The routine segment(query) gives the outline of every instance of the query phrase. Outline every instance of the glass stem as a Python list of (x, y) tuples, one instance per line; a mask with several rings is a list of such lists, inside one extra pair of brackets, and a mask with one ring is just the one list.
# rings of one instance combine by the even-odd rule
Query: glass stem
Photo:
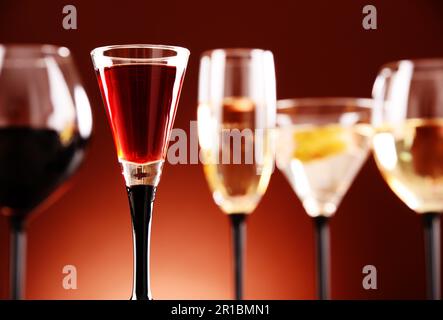
[(234, 256), (234, 265), (235, 287), (235, 300), (243, 300), (243, 278), (244, 258), (244, 254), (246, 234), (246, 226), (245, 222), (246, 218), (246, 214), (240, 213), (235, 214), (230, 214), (229, 216), (231, 221), (232, 237), (233, 248)]
[(427, 288), (427, 296), (429, 300), (441, 300), (441, 255), (440, 246), (441, 248), (440, 239), (440, 225), (441, 215), (438, 213), (431, 213), (426, 213), (422, 215), (424, 230), (424, 238), (425, 248), (426, 266)]
[(10, 295), (11, 299), (16, 300), (22, 300), (24, 297), (25, 268), (26, 250), (26, 234), (24, 224), (24, 218), (20, 216), (12, 216), (9, 221), (10, 223)]
[(135, 185), (133, 186), (127, 187), (127, 192), (129, 201), (132, 220), (133, 233), (134, 265), (134, 276), (133, 290), (131, 300), (152, 300), (152, 297), (150, 285), (149, 259), (151, 220), (156, 188), (154, 186), (146, 185)]
[(329, 300), (330, 296), (330, 245), (329, 222), (329, 218), (323, 216), (319, 216), (314, 218), (315, 230), (316, 254), (316, 264), (317, 286), (317, 295), (318, 299), (323, 300)]

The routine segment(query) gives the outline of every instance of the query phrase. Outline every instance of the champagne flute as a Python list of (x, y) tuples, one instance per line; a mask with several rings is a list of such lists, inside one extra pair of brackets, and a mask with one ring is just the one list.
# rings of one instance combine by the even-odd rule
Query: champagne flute
[(273, 168), (272, 129), (275, 125), (276, 101), (275, 74), (272, 52), (256, 49), (217, 49), (203, 53), (201, 58), (199, 80), (198, 133), (204, 172), (216, 204), (229, 216), (231, 223), (234, 254), (235, 298), (240, 301), (243, 297), (243, 280), (245, 233), (245, 219), (255, 209), (266, 190)]
[(372, 101), (368, 99), (354, 98), (303, 98), (297, 99), (278, 100), (277, 107), (278, 140), (276, 157), (278, 167), (287, 179), (295, 193), (301, 201), (307, 213), (313, 220), (315, 225), (316, 245), (316, 251), (317, 295), (319, 299), (329, 299), (330, 293), (330, 283), (329, 220), (336, 212), (338, 207), (360, 169), (366, 160), (370, 149), (370, 141), (372, 130), (370, 125), (371, 107)]
[(85, 148), (90, 137), (92, 128), (92, 117), (88, 99), (78, 76), (68, 48), (49, 45), (0, 45), (0, 169), (0, 213), (8, 217), (11, 229), (10, 256), (10, 294), (12, 299), (24, 299), (25, 275), (26, 231), (28, 216), (64, 182), (75, 172), (84, 158)]
[(134, 45), (120, 45), (100, 47), (93, 50), (91, 54), (109, 121), (126, 186), (132, 219), (134, 246), (134, 278), (132, 300), (152, 300), (149, 270), (149, 257), (151, 218), (156, 189), (160, 179), (178, 103), (190, 51), (184, 48), (172, 46), (136, 44)]
[(427, 295), (429, 299), (441, 299), (441, 292), (440, 221), (443, 210), (443, 59), (427, 59), (423, 60), (405, 60), (387, 64), (382, 67), (374, 84), (373, 94), (376, 104), (374, 109), (373, 122), (376, 130), (373, 140), (373, 148), (377, 165), (387, 183), (397, 196), (411, 209), (421, 216), (423, 221), (427, 272)]

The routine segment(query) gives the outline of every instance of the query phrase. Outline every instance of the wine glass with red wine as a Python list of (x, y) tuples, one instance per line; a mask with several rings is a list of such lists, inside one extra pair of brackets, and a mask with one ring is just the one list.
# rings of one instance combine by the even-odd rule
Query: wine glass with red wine
[(138, 44), (136, 45), (121, 45), (100, 47), (93, 50), (91, 54), (110, 125), (112, 130), (118, 158), (125, 181), (132, 219), (134, 246), (134, 278), (132, 300), (152, 300), (149, 273), (149, 250), (152, 209), (156, 190), (160, 179), (178, 103), (190, 51), (184, 48), (172, 46)]
[(67, 48), (48, 45), (0, 45), (0, 213), (8, 218), (11, 232), (10, 263), (10, 285), (11, 299), (24, 299), (26, 228), (27, 218), (64, 182), (75, 172), (84, 158), (85, 148), (90, 137), (92, 129), (92, 117), (89, 101), (75, 69), (70, 52)]

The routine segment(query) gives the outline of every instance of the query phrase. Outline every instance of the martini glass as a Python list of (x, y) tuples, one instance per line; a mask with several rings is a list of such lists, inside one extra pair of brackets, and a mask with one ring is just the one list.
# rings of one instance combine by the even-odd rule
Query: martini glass
[(107, 46), (94, 49), (91, 54), (109, 121), (111, 127), (119, 161), (125, 181), (132, 219), (134, 246), (134, 278), (132, 300), (152, 300), (149, 273), (149, 253), (151, 218), (156, 189), (160, 179), (178, 103), (190, 51), (184, 48), (172, 46), (138, 44), (136, 45), (125, 45)]
[(246, 227), (245, 223), (247, 216), (253, 212), (266, 191), (271, 174), (274, 168), (274, 156), (271, 130), (275, 127), (276, 104), (276, 88), (273, 56), (271, 52), (258, 49), (217, 49), (203, 53), (200, 63), (198, 121), (198, 133), (204, 172), (215, 202), (226, 215), (230, 218), (234, 256), (235, 298), (240, 301), (243, 297), (243, 282), (244, 254), (246, 235)]
[(8, 218), (11, 230), (10, 253), (10, 299), (23, 299), (25, 295), (26, 233), (30, 214), (34, 212), (78, 169), (84, 158), (86, 146), (92, 132), (92, 118), (89, 101), (76, 71), (70, 52), (67, 48), (48, 45), (0, 45), (0, 213)]
[(366, 160), (370, 149), (371, 130), (370, 121), (372, 100), (368, 99), (350, 98), (304, 98), (277, 101), (278, 144), (277, 149), (277, 165), (289, 182), (292, 188), (302, 203), (307, 213), (313, 220), (315, 226), (316, 242), (316, 257), (317, 295), (319, 299), (330, 299), (330, 260), (329, 220), (336, 212), (338, 207), (360, 169)]
[(441, 299), (441, 275), (440, 226), (441, 214), (443, 210), (443, 59), (428, 59), (426, 60), (406, 60), (390, 63), (382, 67), (375, 82), (373, 92), (375, 103), (373, 122), (376, 129), (373, 141), (374, 153), (377, 165), (388, 185), (403, 202), (423, 219), (425, 246), (425, 254), (427, 270), (427, 295), (429, 299)]

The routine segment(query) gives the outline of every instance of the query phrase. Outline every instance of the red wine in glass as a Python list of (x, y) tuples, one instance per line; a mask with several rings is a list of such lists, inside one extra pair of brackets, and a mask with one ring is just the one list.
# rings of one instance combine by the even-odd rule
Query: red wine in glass
[(87, 141), (78, 134), (73, 134), (68, 141), (63, 141), (57, 131), (48, 129), (40, 129), (25, 127), (7, 127), (0, 129), (0, 167), (6, 170), (0, 170), (0, 206), (5, 214), (11, 216), (19, 216), (23, 218), (48, 197), (63, 182), (77, 169), (84, 157), (84, 150)]

